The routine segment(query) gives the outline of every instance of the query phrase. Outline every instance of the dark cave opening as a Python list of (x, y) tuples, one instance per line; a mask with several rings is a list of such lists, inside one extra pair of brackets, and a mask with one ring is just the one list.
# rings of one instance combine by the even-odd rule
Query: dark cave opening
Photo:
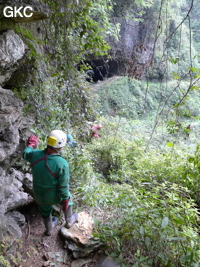
[[(84, 66), (87, 66), (89, 69), (85, 71), (87, 75), (86, 80), (89, 82), (93, 82), (95, 83), (99, 81), (103, 81), (105, 78), (109, 78), (116, 75), (122, 75), (123, 69), (123, 64), (119, 61), (115, 59), (96, 59), (92, 60), (88, 60), (84, 61)], [(79, 65), (78, 68), (80, 71), (80, 66), (82, 65)]]

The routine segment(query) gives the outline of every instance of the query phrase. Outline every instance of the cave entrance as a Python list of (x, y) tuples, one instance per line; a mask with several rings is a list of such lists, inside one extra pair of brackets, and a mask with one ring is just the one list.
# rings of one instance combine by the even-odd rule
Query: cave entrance
[(124, 69), (123, 71), (123, 66), (122, 62), (116, 59), (96, 59), (92, 60), (88, 60), (84, 62), (84, 64), (91, 67), (91, 69), (88, 69), (86, 72), (88, 76), (86, 79), (87, 81), (92, 82), (90, 81), (95, 82), (102, 81), (106, 78), (109, 78), (116, 75), (123, 75)]

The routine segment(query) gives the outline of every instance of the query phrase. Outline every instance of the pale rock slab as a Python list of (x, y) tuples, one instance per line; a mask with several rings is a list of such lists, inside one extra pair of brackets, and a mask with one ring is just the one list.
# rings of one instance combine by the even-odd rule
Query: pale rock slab
[(80, 258), (89, 256), (91, 253), (99, 249), (103, 245), (98, 238), (94, 237), (92, 233), (93, 233), (93, 220), (91, 216), (87, 213), (83, 211), (83, 212), (79, 213), (78, 216), (78, 223), (76, 223), (69, 229), (63, 226), (61, 229), (61, 233), (66, 240), (66, 244), (69, 250), (71, 250), (73, 254), (74, 258)]

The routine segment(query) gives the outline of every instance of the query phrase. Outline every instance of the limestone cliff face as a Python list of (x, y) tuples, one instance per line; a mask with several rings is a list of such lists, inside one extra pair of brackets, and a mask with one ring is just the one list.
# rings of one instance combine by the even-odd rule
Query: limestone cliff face
[(1, 47), (0, 54), (0, 85), (2, 86), (8, 81), (12, 74), (19, 66), (19, 60), (22, 59), (25, 54), (25, 45), (24, 43), (18, 35), (12, 30), (8, 30), (3, 32), (0, 34), (0, 49)]
[(33, 124), (33, 120), (30, 118), (25, 118), (22, 112), (23, 104), (20, 100), (16, 98), (11, 90), (7, 90), (0, 87), (0, 96), (1, 94), (0, 103), (0, 166), (5, 170), (12, 166), (15, 160), (19, 157), (21, 157), (21, 150), (25, 145), (25, 140), (27, 137), (25, 133), (28, 128)]
[[(19, 227), (14, 227), (14, 221), (10, 214), (7, 216), (6, 214), (20, 206), (29, 202), (30, 199), (29, 194), (23, 191), (23, 184), (25, 177), (22, 173), (11, 168), (17, 159), (21, 158), (23, 149), (25, 148), (25, 143), (30, 134), (29, 129), (34, 122), (34, 118), (26, 117), (23, 113), (24, 103), (16, 97), (13, 91), (6, 89), (11, 76), (18, 79), (18, 75), (17, 70), (22, 67), (24, 63), (24, 59), (28, 53), (28, 47), (17, 33), (15, 30), (16, 23), (27, 22), (47, 18), (49, 13), (48, 7), (36, 0), (27, 1), (17, 0), (12, 1), (0, 0), (0, 220), (0, 239), (7, 233), (13, 234), (12, 229), (14, 228), (18, 229), (13, 233), (17, 237), (21, 235)], [(31, 18), (6, 18), (3, 14), (3, 8), (6, 6), (26, 6), (28, 5), (33, 8), (33, 16)], [(27, 80), (29, 74), (27, 74)]]
[(125, 70), (126, 74), (132, 77), (139, 79), (143, 78), (145, 75), (145, 69), (151, 64), (154, 46), (154, 42), (155, 38), (154, 31), (152, 28), (152, 22), (149, 16), (148, 11), (144, 16), (144, 17), (142, 22), (138, 21), (135, 22), (123, 19), (120, 19), (121, 25), (120, 38), (119, 42), (113, 42), (110, 40), (114, 53), (118, 53), (125, 64)]
[(110, 57), (96, 58), (91, 57), (91, 60), (87, 61), (92, 67), (94, 72), (93, 77), (94, 81), (101, 80), (105, 77), (110, 77), (116, 75), (128, 75), (137, 79), (141, 79), (145, 77), (145, 72), (147, 67), (152, 64), (152, 59), (155, 42), (155, 32), (156, 28), (152, 25), (151, 13), (147, 12), (144, 17), (142, 22), (136, 21), (131, 21), (124, 18), (111, 18), (116, 23), (120, 23), (121, 27), (120, 26), (119, 38), (117, 41), (111, 36), (107, 36), (106, 40), (110, 45), (111, 48), (110, 53)]

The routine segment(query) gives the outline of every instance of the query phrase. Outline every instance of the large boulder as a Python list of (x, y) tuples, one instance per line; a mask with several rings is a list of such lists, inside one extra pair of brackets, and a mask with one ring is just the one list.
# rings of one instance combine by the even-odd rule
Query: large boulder
[(6, 216), (9, 217), (10, 217), (16, 221), (19, 226), (24, 226), (26, 222), (26, 219), (24, 215), (17, 211), (11, 211), (7, 213)]
[(72, 251), (74, 258), (80, 258), (89, 256), (91, 253), (99, 249), (103, 245), (98, 238), (94, 237), (93, 234), (93, 220), (90, 215), (83, 211), (83, 212), (79, 213), (78, 222), (73, 225), (72, 228), (68, 229), (64, 226), (61, 228), (61, 232), (62, 236), (66, 239), (66, 245), (68, 249)]

